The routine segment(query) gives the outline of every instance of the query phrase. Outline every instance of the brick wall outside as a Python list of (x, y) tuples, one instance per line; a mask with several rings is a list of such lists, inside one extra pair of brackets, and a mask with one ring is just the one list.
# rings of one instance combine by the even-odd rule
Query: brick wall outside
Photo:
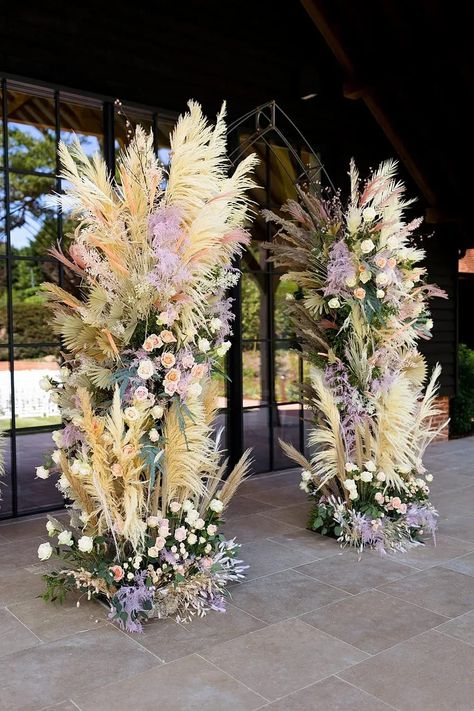
[[(434, 417), (432, 421), (434, 426), (439, 426), (448, 420), (449, 416), (449, 396), (441, 396), (437, 398), (436, 402), (438, 409), (442, 412)], [(449, 436), (449, 423), (439, 433), (435, 439), (435, 442), (448, 440)]]

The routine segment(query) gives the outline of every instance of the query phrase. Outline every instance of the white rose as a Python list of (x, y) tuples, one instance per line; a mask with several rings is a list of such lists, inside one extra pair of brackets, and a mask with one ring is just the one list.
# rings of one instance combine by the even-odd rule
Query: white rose
[(348, 491), (352, 491), (357, 489), (356, 482), (352, 479), (346, 479), (344, 482), (344, 486)]
[(312, 479), (312, 475), (310, 471), (306, 470), (303, 470), (301, 473), (301, 477), (304, 482), (307, 482), (311, 480)]
[(158, 527), (161, 519), (157, 516), (149, 516), (147, 519), (147, 524), (150, 528), (154, 528)]
[(365, 462), (365, 468), (370, 472), (375, 472), (376, 470), (376, 466), (372, 460), (369, 460)]
[(375, 247), (375, 246), (374, 242), (370, 239), (366, 239), (361, 242), (360, 246), (361, 250), (364, 254), (367, 254), (372, 251)]
[(212, 548), (211, 544), (207, 544), (204, 549), (207, 554), (211, 552)]
[(433, 480), (433, 475), (431, 474), (427, 474), (426, 473), (425, 478), (427, 482), (432, 482)]
[(361, 223), (361, 212), (356, 208), (351, 209), (346, 218), (346, 222), (348, 230), (352, 234), (357, 231)]
[(370, 206), (366, 208), (365, 208), (362, 213), (364, 221), (366, 222), (370, 222), (374, 220), (377, 214), (374, 208)]
[(213, 499), (210, 503), (209, 508), (213, 511), (217, 513), (219, 513), (223, 511), (224, 506), (223, 502), (218, 499)]
[(62, 474), (59, 479), (57, 483), (57, 486), (60, 491), (65, 492), (69, 489), (69, 482), (67, 478), (64, 474)]
[(385, 291), (381, 289), (377, 289), (376, 294), (377, 298), (382, 299), (385, 297)]
[(190, 533), (187, 538), (187, 540), (190, 545), (194, 545), (197, 541), (197, 537), (194, 533)]
[(49, 535), (52, 536), (56, 532), (56, 528), (52, 521), (48, 520), (46, 524), (46, 528)]
[(93, 538), (85, 535), (82, 536), (82, 537), (78, 539), (78, 547), (80, 551), (86, 553), (90, 553), (93, 549)]
[(181, 509), (181, 505), (180, 503), (176, 501), (172, 501), (169, 506), (170, 509), (172, 513), (176, 513)]
[(155, 428), (153, 428), (149, 430), (148, 435), (151, 442), (156, 442), (158, 441), (160, 436), (158, 432)]
[(212, 318), (209, 324), (209, 329), (210, 327), (211, 332), (215, 332), (221, 327), (222, 323), (221, 319), (217, 318)]
[(371, 271), (365, 270), (360, 273), (359, 277), (362, 282), (363, 283), (367, 283), (372, 277)]
[(188, 512), (186, 518), (185, 516), (185, 521), (190, 525), (194, 524), (194, 522), (198, 520), (199, 516), (199, 512), (195, 509), (190, 509)]
[(331, 298), (328, 303), (329, 308), (334, 309), (336, 309), (340, 307), (340, 302), (338, 298), (334, 297), (335, 298)]
[(127, 421), (132, 422), (137, 421), (139, 418), (140, 414), (138, 410), (138, 409), (133, 406), (131, 406), (124, 409), (124, 416)]
[(193, 397), (198, 397), (202, 392), (202, 387), (199, 383), (195, 382), (190, 384), (187, 391), (188, 396)]
[(154, 365), (152, 361), (148, 359), (145, 359), (140, 362), (137, 371), (138, 376), (144, 380), (148, 379), (154, 375), (155, 369)]
[(58, 539), (58, 543), (62, 545), (71, 546), (73, 545), (73, 540), (71, 531), (65, 530), (59, 534)]
[(381, 482), (383, 482), (386, 480), (386, 476), (385, 472), (381, 471), (379, 471), (376, 477), (377, 480)]
[(153, 558), (157, 558), (159, 555), (159, 549), (155, 546), (149, 547), (147, 552), (149, 557)]
[(355, 275), (353, 275), (346, 278), (345, 281), (346, 286), (350, 287), (351, 288), (355, 287), (357, 282), (357, 279)]
[(216, 351), (217, 355), (221, 357), (225, 355), (227, 353), (231, 346), (231, 342), (229, 341), (225, 341), (217, 347)]
[(42, 390), (46, 392), (50, 391), (53, 387), (53, 386), (48, 377), (49, 376), (44, 376), (39, 380), (39, 385)]
[(372, 481), (373, 477), (373, 474), (369, 471), (363, 471), (360, 476), (361, 480), (365, 482), (369, 482)]
[(58, 450), (54, 450), (51, 456), (52, 460), (55, 464), (60, 464), (61, 451), (57, 449)]
[(376, 281), (377, 285), (384, 286), (388, 284), (389, 280), (388, 275), (384, 272), (380, 272), (376, 277)]
[(206, 529), (208, 534), (208, 535), (213, 536), (217, 531), (217, 526), (214, 524), (209, 524)]
[(154, 419), (160, 419), (162, 418), (164, 413), (164, 409), (163, 407), (159, 405), (155, 405), (151, 410), (151, 414)]
[(208, 339), (204, 338), (200, 338), (198, 342), (198, 347), (200, 351), (204, 353), (210, 350), (210, 343)]
[(349, 494), (349, 498), (352, 500), (354, 500), (358, 499), (358, 494), (356, 490), (351, 490)]
[(352, 472), (358, 470), (358, 466), (355, 464), (350, 462), (346, 462), (345, 466), (345, 470), (348, 472)]
[(56, 430), (51, 435), (52, 439), (57, 446), (58, 447), (62, 447), (63, 445), (63, 441), (62, 436), (63, 438), (62, 431), (60, 430)]
[(194, 508), (192, 501), (188, 499), (185, 499), (182, 505), (183, 511), (187, 512)]
[(203, 529), (205, 525), (205, 521), (201, 518), (198, 518), (194, 523), (194, 528), (198, 530), (199, 530)]
[(309, 493), (309, 488), (306, 482), (302, 480), (299, 484), (299, 489), (307, 493)]
[(46, 468), (43, 466), (40, 466), (36, 467), (36, 474), (37, 478), (43, 479), (47, 479), (50, 475), (50, 470)]
[(53, 549), (49, 542), (45, 542), (45, 543), (40, 544), (38, 548), (38, 557), (41, 561), (45, 561), (49, 559), (53, 553)]

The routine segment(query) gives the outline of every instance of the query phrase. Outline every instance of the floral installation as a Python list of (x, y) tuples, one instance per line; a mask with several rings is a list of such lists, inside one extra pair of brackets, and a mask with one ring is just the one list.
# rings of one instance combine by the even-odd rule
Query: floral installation
[(382, 552), (404, 549), (421, 541), (424, 532), (435, 533), (437, 513), (429, 499), (431, 476), (421, 462), (426, 447), (441, 429), (431, 423), (438, 412), (435, 401), (440, 367), (436, 367), (423, 392), (428, 367), (417, 349), (418, 338), (430, 339), (433, 325), (427, 303), (429, 297), (447, 295), (439, 288), (425, 282), (425, 269), (418, 265), (426, 254), (411, 240), (422, 219), (405, 222), (405, 211), (412, 201), (404, 199), (405, 187), (396, 177), (396, 161), (386, 161), (372, 174), (362, 187), (353, 161), (350, 168), (351, 194), (346, 207), (338, 193), (322, 196), (300, 191), (300, 202), (288, 201), (282, 210), (291, 216), (288, 220), (267, 211), (264, 216), (281, 227), (274, 243), (267, 245), (273, 253), (272, 260), (289, 271), (281, 278), (296, 282), (298, 289), (288, 303), (303, 356), (309, 365), (309, 382), (304, 387), (306, 404), (314, 413), (315, 426), (308, 438), (309, 459), (284, 442), (284, 451), (303, 468), (300, 486), (314, 502), (309, 524), (312, 530), (337, 537), (341, 544), (358, 548), (373, 547)]
[(220, 433), (213, 430), (218, 398), (212, 378), (230, 345), (232, 315), (226, 292), (241, 276), (230, 264), (249, 239), (243, 226), (249, 215), (248, 189), (253, 185), (250, 173), (256, 161), (252, 155), (241, 163), (232, 175), (227, 175), (224, 106), (214, 127), (206, 122), (198, 104), (189, 102), (189, 112), (180, 118), (170, 138), (172, 161), (165, 175), (153, 151), (153, 136), (139, 127), (118, 160), (117, 177), (113, 182), (100, 155), (89, 159), (76, 141), (70, 148), (61, 143), (62, 176), (69, 186), (60, 202), (72, 210), (78, 221), (68, 255), (54, 248), (52, 254), (80, 277), (82, 298), (77, 298), (53, 284), (42, 285), (54, 314), (53, 329), (61, 336), (66, 352), (58, 381), (48, 377), (41, 383), (61, 409), (63, 428), (52, 435), (56, 445), (50, 465), (37, 467), (36, 476), (43, 479), (59, 472), (58, 487), (70, 504), (70, 523), (65, 525), (50, 516), (46, 529), (54, 542), (42, 542), (37, 553), (42, 561), (56, 553), (67, 565), (46, 576), (45, 599), (61, 599), (71, 589), (108, 599), (111, 618), (130, 631), (140, 631), (146, 618), (173, 615), (183, 621), (212, 609), (224, 611), (227, 584), (243, 577), (244, 567), (238, 557), (239, 546), (219, 533), (223, 512), (250, 465), (247, 451), (229, 476), (219, 448)]

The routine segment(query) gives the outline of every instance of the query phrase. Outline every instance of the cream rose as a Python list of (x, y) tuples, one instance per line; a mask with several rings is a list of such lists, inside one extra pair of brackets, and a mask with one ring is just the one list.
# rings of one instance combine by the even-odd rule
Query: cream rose
[(176, 359), (173, 353), (167, 352), (166, 352), (162, 354), (160, 359), (163, 366), (168, 369), (174, 366), (176, 362)]
[(86, 553), (90, 553), (93, 549), (93, 538), (85, 535), (82, 536), (82, 537), (78, 539), (78, 547), (80, 551)]
[(337, 309), (340, 308), (340, 302), (338, 298), (334, 297), (335, 298), (331, 298), (328, 303), (329, 308), (333, 309)]
[(372, 222), (375, 218), (377, 213), (376, 213), (375, 209), (371, 206), (368, 207), (364, 209), (362, 214), (364, 222)]
[(131, 406), (124, 409), (124, 416), (127, 421), (130, 422), (134, 422), (138, 420), (140, 416), (140, 414), (136, 407)]
[(365, 298), (366, 292), (362, 287), (358, 287), (360, 288), (356, 288), (353, 293), (356, 298), (361, 300)]
[(152, 361), (147, 359), (145, 359), (140, 362), (137, 371), (138, 376), (144, 380), (148, 379), (154, 375), (155, 371), (155, 367)]
[(49, 542), (45, 542), (45, 543), (40, 544), (38, 548), (38, 557), (41, 561), (45, 561), (49, 559), (53, 553), (53, 549), (50, 543)]
[(37, 467), (36, 468), (36, 477), (42, 479), (47, 479), (50, 475), (50, 470), (46, 468), (43, 466), (39, 466)]
[(176, 342), (177, 340), (173, 333), (168, 330), (164, 330), (160, 332), (160, 337), (163, 342), (163, 343), (168, 344)]
[(205, 353), (209, 351), (211, 346), (209, 340), (205, 338), (200, 338), (198, 342), (198, 347), (201, 352)]
[(371, 252), (375, 247), (375, 245), (372, 239), (366, 239), (361, 242), (360, 246), (361, 250), (364, 254), (367, 254)]

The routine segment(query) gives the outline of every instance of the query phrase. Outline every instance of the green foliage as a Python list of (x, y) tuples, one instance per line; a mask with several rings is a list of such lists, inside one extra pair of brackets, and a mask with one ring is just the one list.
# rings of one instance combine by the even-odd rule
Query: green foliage
[(54, 572), (54, 573), (42, 575), (42, 577), (46, 584), (46, 591), (41, 595), (42, 599), (48, 602), (56, 602), (63, 603), (67, 595), (75, 586), (75, 582), (73, 576), (67, 574)]
[(471, 433), (474, 428), (474, 351), (470, 349), (464, 344), (460, 344), (458, 352), (458, 370), (459, 376), (458, 393), (451, 403), (451, 434), (463, 435)]

